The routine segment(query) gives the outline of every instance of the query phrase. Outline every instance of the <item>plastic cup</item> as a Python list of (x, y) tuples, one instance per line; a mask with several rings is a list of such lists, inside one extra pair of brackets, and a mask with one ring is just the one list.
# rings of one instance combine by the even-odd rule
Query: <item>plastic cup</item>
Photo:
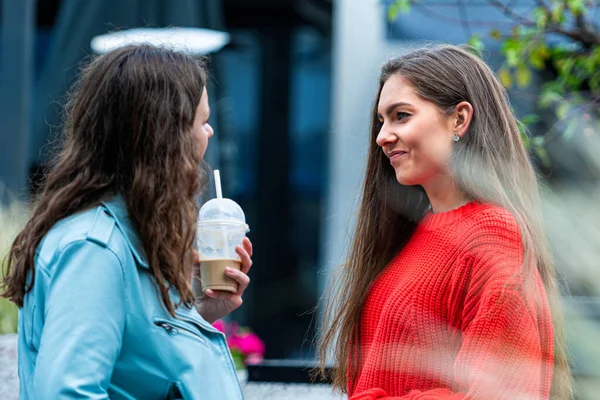
[(235, 250), (236, 246), (241, 244), (249, 229), (243, 211), (239, 205), (232, 200), (224, 198), (215, 198), (204, 204), (199, 213), (197, 236), (197, 246), (199, 254), (202, 293), (208, 289), (232, 292), (237, 292), (238, 284), (235, 280), (225, 274), (225, 267), (241, 270), (241, 260)]

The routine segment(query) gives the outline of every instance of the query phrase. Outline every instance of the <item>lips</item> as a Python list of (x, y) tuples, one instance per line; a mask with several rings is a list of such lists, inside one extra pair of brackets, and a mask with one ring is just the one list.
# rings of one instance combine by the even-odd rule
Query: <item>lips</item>
[(390, 160), (390, 162), (393, 162), (399, 159), (408, 153), (405, 151), (399, 150), (395, 150), (393, 151), (392, 151), (387, 154)]

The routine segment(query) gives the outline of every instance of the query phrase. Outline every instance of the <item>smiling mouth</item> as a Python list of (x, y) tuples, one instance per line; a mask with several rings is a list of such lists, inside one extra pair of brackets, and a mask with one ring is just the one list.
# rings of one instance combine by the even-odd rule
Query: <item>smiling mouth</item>
[(398, 160), (407, 154), (408, 154), (406, 151), (396, 150), (389, 153), (388, 154), (389, 160), (390, 158), (390, 163), (394, 163), (393, 162)]

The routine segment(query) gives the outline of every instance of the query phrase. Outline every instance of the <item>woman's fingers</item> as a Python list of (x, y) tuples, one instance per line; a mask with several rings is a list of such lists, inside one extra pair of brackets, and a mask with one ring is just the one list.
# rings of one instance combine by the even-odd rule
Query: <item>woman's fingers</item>
[(215, 291), (211, 289), (207, 289), (205, 292), (205, 295), (213, 299), (219, 300), (222, 301), (230, 301), (233, 296), (235, 296), (235, 294), (229, 292), (223, 291)]
[(239, 255), (242, 262), (241, 271), (246, 274), (248, 273), (252, 266), (252, 262), (251, 257), (247, 250), (241, 246), (237, 245), (239, 246), (236, 246), (236, 253)]
[(207, 289), (205, 293), (206, 296), (217, 301), (224, 303), (229, 310), (232, 311), (236, 309), (242, 305), (243, 301), (241, 295), (223, 291), (214, 291), (211, 289)]
[(242, 242), (244, 248), (249, 255), (251, 258), (253, 254), (253, 246), (249, 238), (245, 237)]
[(231, 268), (227, 267), (225, 270), (226, 275), (234, 279), (238, 284), (238, 289), (236, 293), (237, 295), (241, 296), (250, 283), (250, 278), (246, 274), (241, 271)]
[[(252, 266), (252, 261), (251, 257), (253, 253), (253, 247), (251, 242), (248, 238), (244, 238), (241, 245), (236, 246), (236, 252), (239, 256), (241, 261), (241, 271), (227, 266), (224, 273), (238, 283), (238, 288), (236, 293), (232, 293), (224, 291), (215, 291), (211, 289), (208, 289), (204, 292), (205, 296), (225, 303), (229, 309), (233, 310), (239, 307), (243, 303), (242, 296), (249, 285), (250, 279), (247, 274)], [(198, 258), (198, 254), (195, 250), (192, 256)]]

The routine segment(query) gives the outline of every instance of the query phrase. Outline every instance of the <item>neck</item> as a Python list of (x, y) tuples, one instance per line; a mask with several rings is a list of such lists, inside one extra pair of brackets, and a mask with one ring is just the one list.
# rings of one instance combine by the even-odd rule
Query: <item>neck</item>
[(446, 176), (438, 176), (426, 184), (422, 185), (425, 191), (431, 204), (432, 212), (435, 213), (440, 213), (456, 209), (469, 202), (465, 195), (461, 192), (452, 179)]

